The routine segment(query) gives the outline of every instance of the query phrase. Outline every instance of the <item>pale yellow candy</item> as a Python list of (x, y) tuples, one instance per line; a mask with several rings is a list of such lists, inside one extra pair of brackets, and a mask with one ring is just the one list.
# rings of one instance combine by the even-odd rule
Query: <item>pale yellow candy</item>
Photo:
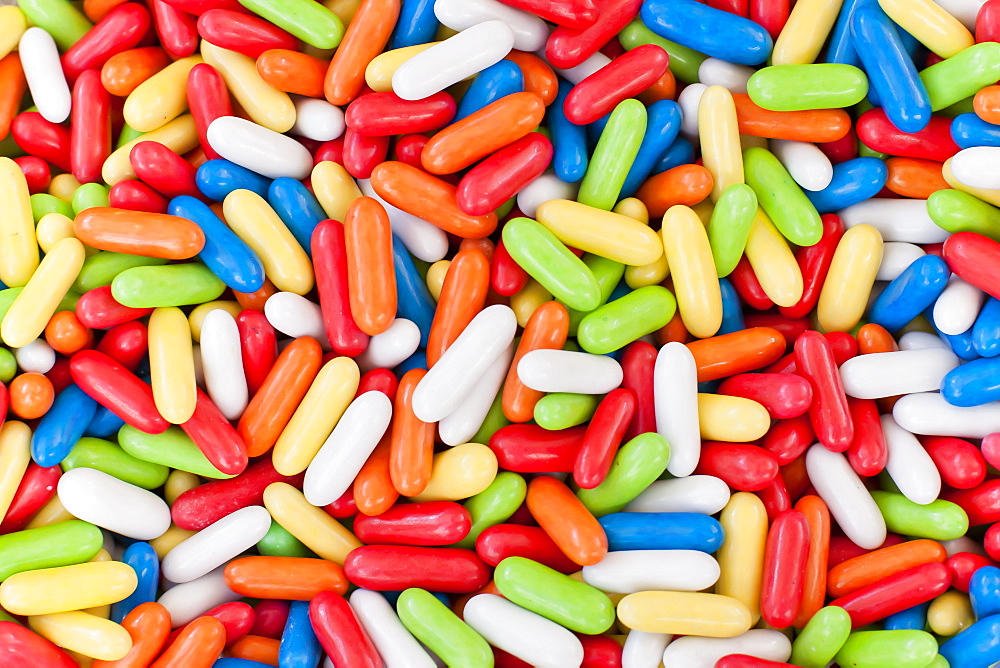
[(154, 141), (160, 143), (179, 154), (187, 153), (199, 145), (197, 130), (193, 118), (189, 113), (178, 117), (153, 131), (145, 134), (131, 141), (114, 151), (105, 161), (102, 167), (102, 177), (107, 184), (112, 186), (123, 180), (134, 179), (136, 175), (130, 161), (130, 154), (133, 147), (141, 141)]
[(131, 635), (120, 624), (80, 611), (74, 611), (29, 617), (28, 622), (30, 628), (44, 638), (59, 646), (95, 659), (110, 661), (116, 661), (128, 654), (132, 647)]
[(5, 516), (31, 459), (31, 431), (25, 423), (18, 421), (7, 421), (0, 429), (0, 518)]
[(182, 529), (172, 523), (165, 533), (149, 542), (160, 560), (171, 550), (185, 540), (195, 535), (198, 532)]
[(797, 0), (783, 28), (775, 41), (771, 58), (773, 65), (808, 64), (815, 62), (841, 10), (842, 0)]
[(76, 518), (65, 509), (57, 495), (55, 495), (34, 515), (30, 522), (26, 525), (25, 529), (32, 529), (74, 519)]
[(363, 195), (354, 180), (341, 164), (331, 161), (322, 161), (315, 166), (311, 174), (311, 182), (315, 196), (329, 219), (340, 221), (344, 221), (349, 204)]
[(510, 307), (514, 311), (519, 327), (525, 327), (533, 314), (542, 304), (552, 300), (552, 295), (543, 286), (533, 279), (529, 279), (522, 289), (510, 297)]
[(194, 358), (190, 327), (182, 310), (176, 307), (155, 309), (149, 319), (148, 331), (149, 349), (150, 380), (157, 409), (164, 419), (173, 424), (181, 424), (190, 419), (194, 412), (197, 400)]
[(68, 203), (72, 201), (73, 194), (81, 184), (72, 174), (66, 173), (53, 176), (49, 183), (48, 193)]
[(713, 178), (711, 197), (713, 201), (717, 200), (725, 188), (731, 185), (744, 183), (744, 169), (735, 104), (731, 92), (722, 86), (714, 85), (708, 87), (703, 94), (698, 107), (698, 123), (703, 162), (704, 167), (710, 172)]
[(178, 497), (185, 492), (199, 486), (202, 481), (197, 475), (189, 472), (178, 470), (173, 470), (168, 476), (164, 488), (164, 493), (167, 503), (172, 506)]
[(657, 261), (663, 254), (662, 244), (659, 237), (648, 225), (627, 216), (607, 211), (569, 200), (557, 199), (544, 202), (536, 210), (536, 220), (567, 245), (627, 265), (641, 266)]
[(707, 338), (715, 335), (722, 324), (722, 300), (720, 286), (705, 227), (691, 208), (684, 206), (674, 206), (669, 209), (664, 216), (661, 230), (663, 245), (673, 278), (674, 289), (681, 318), (687, 330), (697, 338)]
[(346, 528), (321, 509), (310, 504), (305, 498), (301, 491), (286, 483), (276, 482), (268, 486), (264, 493), (264, 504), (275, 521), (320, 557), (342, 565), (350, 551), (362, 545), (360, 541)]
[(792, 251), (783, 235), (779, 232), (762, 208), (758, 207), (757, 212), (752, 222), (745, 250), (746, 256), (764, 292), (776, 305), (788, 307), (795, 305), (802, 298), (803, 288), (803, 280), (800, 268)]
[(0, 585), (0, 605), (9, 612), (20, 615), (42, 615), (77, 610), (119, 602), (134, 592), (138, 583), (136, 572), (130, 565), (120, 562), (108, 561), (87, 563), (28, 571), (12, 575)]
[(411, 46), (384, 52), (375, 58), (367, 65), (365, 73), (366, 84), (374, 91), (379, 92), (387, 92), (392, 91), (392, 78), (396, 70), (406, 61), (433, 46), (439, 42), (430, 43)]
[(966, 593), (952, 589), (940, 595), (931, 602), (927, 611), (927, 623), (933, 633), (942, 636), (953, 636), (972, 625), (976, 620), (969, 597)]
[(715, 207), (714, 202), (709, 198), (706, 199), (691, 207), (696, 214), (706, 230), (710, 223)]
[(847, 230), (838, 244), (820, 294), (817, 307), (817, 317), (820, 328), (826, 331), (849, 331), (859, 322), (865, 311), (883, 254), (883, 240), (878, 230), (868, 224), (860, 224)]
[(350, 22), (360, 5), (362, 0), (324, 0), (323, 5), (339, 17), (346, 27)]
[(288, 94), (272, 87), (261, 78), (256, 68), (255, 60), (236, 52), (225, 49), (202, 40), (201, 45), (201, 53), (206, 63), (216, 68), (224, 80), (231, 94), (254, 122), (278, 133), (284, 133), (291, 129), (296, 119), (295, 107)]
[(715, 587), (715, 593), (734, 598), (742, 602), (750, 611), (752, 626), (760, 617), (759, 602), (763, 572), (764, 553), (768, 529), (767, 513), (762, 501), (755, 494), (747, 492), (736, 492), (723, 509), (719, 518), (726, 538), (716, 555), (721, 573)]
[[(948, 58), (975, 44), (975, 39), (968, 29), (956, 18), (933, 0), (879, 0), (879, 4), (886, 14), (905, 31), (909, 33), (930, 50), (943, 58)], [(813, 0), (819, 3), (823, 0)]]
[(952, 159), (950, 158), (944, 162), (942, 169), (942, 176), (951, 188), (964, 192), (995, 206), (1000, 207), (1000, 190), (977, 188), (969, 186), (959, 181), (955, 178), (951, 168)]
[[(669, 275), (669, 266), (664, 253), (657, 260), (649, 264), (637, 266), (626, 265), (624, 276), (626, 284), (632, 289), (659, 284)], [(626, 198), (616, 204), (612, 211), (616, 213), (627, 216), (647, 225), (650, 224), (648, 210), (642, 201), (635, 198)]]
[(431, 476), (422, 492), (412, 497), (413, 501), (454, 501), (468, 498), (485, 490), (497, 476), (498, 463), (495, 453), (485, 445), (477, 443), (466, 443), (449, 449), (434, 455)]
[(189, 56), (175, 61), (138, 85), (127, 97), (124, 103), (123, 110), (125, 121), (130, 127), (139, 132), (149, 132), (160, 127), (188, 110), (188, 101), (186, 91), (186, 84), (191, 69), (198, 64), (204, 62), (200, 56)]
[(106, 548), (101, 548), (96, 555), (86, 563), (96, 563), (113, 561), (113, 558)]
[(701, 438), (707, 440), (741, 443), (753, 441), (764, 436), (770, 427), (770, 418), (766, 409), (759, 403), (748, 398), (724, 395), (707, 394), (701, 393), (698, 397), (698, 414)]
[(749, 630), (753, 624), (750, 611), (744, 603), (732, 597), (708, 593), (665, 591), (646, 591), (627, 595), (618, 603), (617, 610), (619, 620), (630, 629), (654, 633), (677, 634), (724, 638), (737, 636)]
[(27, 18), (16, 5), (0, 6), (0, 58), (4, 57), (16, 49), (19, 41), (28, 26)]
[(22, 170), (12, 159), (0, 156), (0, 239), (0, 280), (9, 287), (20, 287), (25, 285), (39, 264), (39, 255), (30, 203), (28, 186)]
[(426, 277), (426, 283), (431, 295), (435, 301), (439, 301), (441, 292), (451, 261), (449, 260), (441, 260), (431, 265), (428, 269)]
[(193, 309), (188, 316), (192, 336), (195, 341), (200, 341), (201, 330), (204, 320), (208, 313), (216, 309), (223, 310), (230, 314), (235, 320), (243, 310), (241, 305), (236, 300), (217, 300), (201, 304)]
[(613, 207), (612, 212), (629, 217), (646, 225), (650, 224), (648, 210), (642, 201), (634, 197), (630, 197), (620, 201)]
[(37, 243), (43, 252), (48, 253), (56, 243), (67, 238), (75, 238), (72, 219), (58, 212), (51, 212), (43, 216), (37, 223), (35, 233)]

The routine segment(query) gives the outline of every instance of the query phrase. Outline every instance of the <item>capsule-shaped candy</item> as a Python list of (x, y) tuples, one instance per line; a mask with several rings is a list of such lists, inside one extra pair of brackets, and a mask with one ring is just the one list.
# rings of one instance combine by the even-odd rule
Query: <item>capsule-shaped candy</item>
[(152, 493), (124, 482), (95, 469), (78, 468), (67, 472), (60, 477), (58, 491), (60, 501), (69, 512), (80, 518), (117, 533), (141, 540), (149, 540), (159, 537), (169, 528), (170, 520), (169, 509), (163, 500)]

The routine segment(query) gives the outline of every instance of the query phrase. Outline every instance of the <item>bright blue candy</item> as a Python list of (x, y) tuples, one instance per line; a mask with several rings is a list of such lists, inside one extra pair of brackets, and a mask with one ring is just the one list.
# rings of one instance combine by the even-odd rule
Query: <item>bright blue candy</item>
[(961, 365), (953, 369), (944, 376), (941, 385), (941, 394), (951, 405), (966, 407), (978, 406), (1000, 399), (1000, 357), (990, 357), (977, 359)]
[(427, 369), (428, 367), (425, 349), (419, 349), (408, 358), (399, 364), (394, 370), (395, 374), (400, 377), (407, 372), (414, 369)]
[(632, 196), (653, 171), (664, 152), (669, 149), (677, 137), (681, 126), (681, 111), (679, 105), (671, 100), (661, 100), (654, 103), (647, 109), (648, 115), (646, 130), (641, 144), (623, 185), (619, 198), (623, 199)]
[(644, 0), (641, 10), (641, 20), (652, 31), (662, 37), (710, 56), (733, 63), (745, 65), (760, 65), (770, 57), (773, 44), (771, 37), (763, 27), (749, 19), (701, 4), (693, 0)]
[(117, 433), (125, 423), (121, 418), (116, 415), (109, 409), (98, 404), (93, 417), (85, 430), (84, 435), (100, 438), (105, 438)]
[(212, 664), (212, 668), (274, 668), (269, 664), (255, 661), (247, 659), (228, 657), (218, 659)]
[(990, 146), (995, 147), (1000, 146), (1000, 126), (984, 121), (974, 113), (966, 113), (956, 116), (953, 120), (950, 127), (952, 139), (961, 149), (979, 146)]
[(98, 403), (75, 384), (71, 384), (58, 395), (48, 412), (40, 420), (31, 439), (31, 457), (39, 466), (46, 467), (58, 465), (69, 453), (78, 440), (83, 437), (87, 427), (94, 416)]
[(591, 123), (586, 126), (588, 147), (592, 153), (599, 141), (601, 136), (610, 120), (610, 113)]
[(1000, 613), (1000, 568), (993, 566), (984, 566), (974, 572), (969, 583), (969, 590), (970, 602), (977, 619), (982, 619)]
[(664, 153), (660, 156), (657, 164), (654, 168), (653, 173), (658, 174), (669, 170), (675, 167), (687, 164), (693, 164), (695, 155), (694, 148), (690, 141), (682, 137), (678, 137)]
[(263, 265), (256, 253), (244, 242), (203, 202), (187, 195), (176, 197), (169, 202), (168, 213), (193, 221), (204, 232), (205, 245), (198, 255), (199, 259), (226, 285), (239, 292), (250, 293), (255, 292), (262, 287), (265, 277)]
[(323, 650), (313, 630), (309, 616), (309, 601), (292, 601), (286, 623), (281, 638), (279, 648), (279, 668), (316, 668), (322, 658)]
[(930, 121), (932, 113), (929, 97), (895, 24), (891, 21), (877, 4), (869, 3), (855, 10), (851, 22), (851, 31), (855, 47), (870, 81), (890, 121), (903, 132), (914, 133), (924, 129)]
[(987, 668), (1000, 660), (1000, 615), (994, 615), (981, 619), (941, 645), (939, 652), (949, 663), (953, 668)]
[(861, 67), (861, 62), (854, 45), (850, 29), (851, 17), (856, 8), (866, 4), (877, 3), (877, 0), (845, 0), (842, 6), (830, 35), (825, 62), (830, 63), (846, 64)]
[[(962, 360), (968, 362), (979, 358), (980, 356), (973, 343), (972, 333), (967, 331), (957, 335), (948, 335), (943, 333), (935, 327), (935, 331), (942, 340), (946, 342), (955, 354)], [(930, 321), (930, 314), (927, 314)]]
[(217, 201), (222, 201), (231, 192), (238, 189), (245, 189), (250, 190), (265, 198), (270, 183), (270, 179), (229, 161), (222, 159), (208, 160), (200, 166), (196, 173), (196, 182), (199, 189), (205, 196)]
[(868, 320), (884, 327), (891, 332), (900, 329), (932, 304), (945, 288), (951, 273), (947, 263), (940, 257), (933, 255), (924, 255), (915, 260), (883, 290), (871, 308)]
[(713, 516), (697, 513), (620, 512), (602, 516), (599, 520), (607, 535), (610, 551), (677, 549), (687, 549), (713, 553), (722, 545), (724, 534), (721, 524)]
[(138, 606), (144, 603), (155, 601), (159, 582), (159, 559), (154, 549), (146, 542), (135, 542), (126, 549), (122, 556), (122, 562), (128, 565), (136, 572), (138, 584), (135, 590), (125, 599), (112, 605), (111, 620), (120, 623), (128, 613)]
[(720, 335), (741, 331), (746, 328), (743, 317), (741, 303), (738, 294), (730, 281), (725, 278), (720, 278), (719, 283), (722, 300), (722, 306), (723, 310), (722, 319), (722, 324), (717, 334)]
[(820, 214), (833, 212), (872, 198), (884, 187), (888, 177), (888, 169), (881, 159), (873, 157), (860, 157), (834, 165), (832, 182), (825, 189), (818, 191), (803, 191)]
[(1000, 300), (990, 297), (986, 302), (980, 312), (972, 329), (972, 341), (977, 353), (984, 357), (992, 357), (1000, 355)]
[(491, 103), (510, 94), (524, 92), (524, 79), (520, 68), (514, 63), (508, 60), (502, 60), (480, 72), (469, 87), (459, 103), (456, 114), (452, 122), (456, 122), (487, 106)]
[(574, 183), (583, 178), (588, 166), (589, 153), (585, 126), (576, 125), (567, 119), (563, 110), (563, 104), (573, 85), (560, 79), (556, 100), (549, 107), (547, 113), (548, 126), (554, 151), (552, 166), (558, 178), (567, 183)]
[(436, 306), (424, 280), (415, 265), (412, 258), (399, 238), (393, 235), (393, 260), (397, 294), (397, 317), (409, 320), (416, 324), (421, 334), (420, 345), (426, 347), (430, 329)]
[(395, 49), (427, 43), (433, 41), (439, 25), (433, 9), (435, 0), (403, 0), (395, 28), (387, 46), (387, 50)]
[(887, 617), (884, 622), (884, 628), (887, 630), (923, 630), (926, 622), (926, 614), (930, 602), (917, 605)]
[(313, 194), (298, 180), (288, 177), (280, 177), (269, 185), (267, 199), (271, 206), (288, 228), (305, 252), (311, 257), (311, 238), (314, 228), (328, 217)]

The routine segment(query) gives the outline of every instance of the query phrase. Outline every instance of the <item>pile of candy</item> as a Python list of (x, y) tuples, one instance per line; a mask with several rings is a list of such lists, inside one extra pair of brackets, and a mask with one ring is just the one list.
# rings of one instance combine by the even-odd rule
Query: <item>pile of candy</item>
[(0, 666), (72, 668), (308, 668), (544, 667), (709, 668), (823, 667), (986, 668), (1000, 660), (1000, 40), (999, 0), (27, 0), (0, 9)]

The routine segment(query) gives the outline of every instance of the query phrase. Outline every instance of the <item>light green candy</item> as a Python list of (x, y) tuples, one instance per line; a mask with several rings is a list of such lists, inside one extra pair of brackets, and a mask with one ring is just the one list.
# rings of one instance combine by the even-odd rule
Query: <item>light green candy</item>
[(472, 519), (470, 531), (464, 539), (456, 544), (456, 547), (473, 548), (479, 535), (486, 529), (507, 520), (522, 504), (526, 497), (527, 485), (523, 477), (514, 472), (501, 472), (485, 490), (467, 499), (464, 504)]
[(111, 285), (114, 278), (122, 272), (135, 267), (150, 266), (161, 266), (167, 263), (167, 259), (149, 257), (105, 251), (101, 251), (87, 258), (84, 262), (81, 270), (74, 284), (74, 289), (82, 293), (97, 288)]
[(144, 133), (136, 130), (127, 124), (124, 124), (118, 138), (116, 149), (121, 147), (141, 137)]
[(148, 434), (126, 424), (118, 432), (119, 443), (126, 453), (141, 460), (215, 479), (227, 479), (235, 476), (222, 473), (212, 465), (194, 442), (178, 426), (172, 426), (160, 434)]
[(579, 489), (577, 496), (586, 508), (596, 517), (621, 511), (664, 472), (668, 463), (670, 448), (666, 440), (658, 433), (651, 432), (638, 435), (619, 449), (615, 456), (606, 478), (597, 486), (591, 489)]
[(331, 49), (339, 46), (344, 34), (344, 25), (339, 17), (320, 3), (309, 0), (239, 0), (241, 4), (263, 18), (292, 34), (308, 44), (320, 49)]
[(85, 437), (78, 441), (60, 465), (64, 472), (79, 467), (93, 468), (104, 472), (125, 482), (147, 489), (154, 489), (164, 485), (170, 470), (166, 466), (141, 460), (129, 454), (116, 444), (102, 439)]
[(767, 149), (752, 147), (744, 151), (744, 166), (747, 184), (752, 188), (760, 205), (784, 237), (794, 244), (800, 246), (811, 246), (817, 244), (822, 235), (822, 223), (819, 215), (814, 206), (778, 159)]
[(926, 89), (933, 110), (938, 111), (975, 95), (981, 88), (996, 83), (1000, 76), (1000, 42), (982, 42), (965, 49), (957, 54), (921, 71), (919, 75)]
[(647, 112), (643, 103), (631, 97), (619, 103), (612, 112), (595, 148), (580, 186), (577, 201), (583, 204), (607, 211), (615, 206), (627, 175), (638, 152), (647, 126)]
[(699, 69), (702, 62), (707, 59), (706, 55), (665, 39), (654, 33), (637, 17), (625, 27), (618, 35), (619, 41), (626, 50), (630, 50), (646, 44), (655, 44), (664, 49), (669, 55), (669, 68), (676, 78), (686, 83), (699, 83)]
[(953, 233), (960, 232), (974, 232), (988, 237), (996, 241), (1000, 241), (1000, 210), (973, 196), (957, 190), (947, 189), (933, 192), (927, 200), (927, 212), (933, 222), (943, 229)]
[(596, 354), (605, 354), (618, 350), (632, 342), (665, 326), (675, 314), (677, 304), (673, 294), (668, 289), (658, 285), (640, 287), (614, 301), (599, 307), (583, 318), (577, 330), (578, 342), (585, 351)]
[(492, 668), (494, 664), (493, 652), (486, 640), (430, 593), (422, 589), (411, 588), (402, 592), (397, 601), (397, 610), (400, 620), (409, 631), (443, 660), (446, 665), (458, 668)]
[(494, 399), (481, 426), (474, 436), (470, 440), (470, 442), (477, 443), (488, 443), (494, 434), (501, 428), (510, 424), (503, 412), (502, 405), (502, 396), (503, 390), (502, 387)]
[(19, 572), (71, 565), (87, 562), (99, 552), (103, 543), (103, 534), (99, 528), (89, 523), (78, 520), (69, 520), (31, 529), (23, 530), (0, 536), (0, 582)]
[(727, 276), (735, 269), (744, 252), (752, 224), (758, 208), (757, 196), (752, 188), (742, 183), (729, 185), (723, 190), (713, 210), (707, 232), (714, 260), (719, 278)]
[(771, 66), (760, 69), (751, 76), (747, 84), (747, 92), (752, 101), (762, 108), (774, 111), (795, 111), (850, 107), (864, 99), (868, 92), (868, 81), (863, 71), (851, 65), (841, 64), (804, 64)]
[[(600, 300), (595, 309), (606, 303), (624, 275), (625, 265), (601, 256), (587, 253), (582, 256), (583, 262), (592, 272), (600, 288)], [(584, 317), (594, 309), (586, 312), (567, 307), (569, 321), (568, 334), (571, 338), (577, 336), (578, 328)]]
[(809, 668), (824, 667), (831, 662), (850, 635), (852, 625), (850, 615), (843, 608), (836, 606), (827, 606), (817, 611), (794, 640), (790, 662)]
[(279, 524), (272, 520), (270, 527), (264, 537), (256, 544), (261, 555), (266, 556), (295, 557), (304, 558), (313, 558), (317, 557), (312, 551)]
[(917, 504), (898, 493), (872, 490), (871, 494), (885, 519), (887, 528), (893, 533), (942, 541), (956, 539), (964, 535), (969, 527), (969, 520), (965, 511), (955, 503), (940, 498), (926, 505)]
[(29, 198), (33, 218), (36, 224), (45, 215), (53, 212), (62, 214), (68, 218), (73, 219), (75, 215), (71, 205), (63, 200), (47, 193), (36, 193)]
[(894, 668), (924, 668), (937, 656), (938, 643), (931, 634), (918, 630), (876, 630), (872, 631), (859, 631), (851, 634), (834, 659), (841, 667), (864, 668), (884, 668), (890, 666)]
[(80, 186), (74, 191), (71, 204), (75, 214), (77, 214), (86, 209), (96, 207), (109, 207), (109, 188), (99, 183), (88, 183)]
[(14, 378), (17, 370), (17, 364), (16, 359), (12, 353), (6, 348), (0, 348), (0, 382), (7, 383)]
[(50, 33), (61, 51), (66, 51), (89, 31), (94, 25), (75, 6), (66, 0), (20, 0), (19, 7), (35, 26), (43, 28)]
[(589, 395), (569, 393), (552, 393), (544, 396), (535, 404), (533, 418), (538, 425), (548, 430), (562, 430), (585, 423), (592, 417), (603, 395)]
[(181, 306), (204, 303), (217, 299), (226, 290), (226, 285), (206, 266), (198, 262), (181, 264), (158, 266), (142, 266), (128, 269), (117, 275), (111, 283), (112, 295), (122, 305), (133, 308), (148, 308)]

